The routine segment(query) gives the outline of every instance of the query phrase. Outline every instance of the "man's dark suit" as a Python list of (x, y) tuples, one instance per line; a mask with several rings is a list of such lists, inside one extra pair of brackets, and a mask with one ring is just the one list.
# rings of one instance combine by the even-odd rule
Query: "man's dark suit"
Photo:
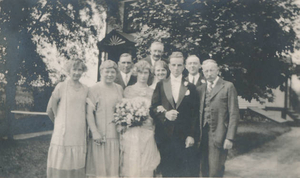
[[(185, 141), (188, 136), (195, 137), (195, 124), (198, 117), (198, 113), (199, 101), (195, 86), (188, 82), (183, 79), (180, 87), (178, 100), (176, 104), (175, 103), (172, 94), (170, 77), (164, 81), (160, 81), (157, 85), (154, 92), (152, 99), (152, 104), (150, 110), (150, 114), (153, 118), (156, 126), (155, 133), (155, 138), (159, 149), (161, 154), (161, 163), (160, 168), (163, 176), (189, 176), (189, 174), (187, 166), (189, 150), (185, 148)], [(175, 109), (179, 112), (175, 121), (169, 121), (165, 116), (165, 112), (158, 112), (158, 106), (162, 106), (168, 111)]]
[[(205, 83), (206, 83), (206, 80), (202, 72), (201, 72), (199, 77), (195, 86), (196, 86), (196, 88), (200, 86)], [(190, 82), (192, 81), (189, 81), (189, 75), (187, 75), (187, 77), (185, 79)]]
[(137, 81), (137, 77), (132, 75), (131, 75), (129, 80), (127, 86), (125, 85), (125, 84), (122, 77), (121, 73), (119, 72), (116, 77), (115, 82), (116, 83), (122, 86), (123, 88), (124, 89), (128, 86), (131, 85), (135, 84)]
[[(150, 86), (153, 82), (154, 78), (154, 73), (150, 73), (152, 74), (149, 76), (147, 84)], [(145, 60), (146, 61), (152, 66), (151, 56), (149, 55), (145, 58), (144, 58), (140, 60)], [(167, 63), (168, 65), (168, 61), (167, 60), (162, 58), (161, 60)]]
[[(218, 177), (223, 177), (225, 167), (224, 166), (226, 159), (228, 150), (224, 150), (223, 146), (225, 139), (233, 141), (235, 137), (237, 129), (238, 122), (240, 117), (238, 103), (237, 94), (236, 90), (234, 86), (231, 82), (225, 81), (219, 78), (215, 86), (210, 93), (207, 90), (207, 85), (206, 83), (197, 88), (199, 93), (200, 101), (200, 139), (199, 139), (201, 154), (201, 176)], [(204, 117), (206, 115), (205, 112), (209, 112), (209, 119)], [(209, 103), (209, 107), (205, 106)], [(205, 119), (208, 122), (204, 123)], [(207, 95), (211, 97), (207, 97)]]
[[(192, 177), (196, 177), (199, 176), (200, 168), (200, 161), (199, 156), (200, 158), (200, 152), (198, 148), (197, 150), (196, 144), (191, 150), (191, 157), (189, 166), (191, 175)], [(202, 72), (203, 71), (201, 71), (198, 79), (195, 86), (197, 88), (206, 83), (206, 80)], [(199, 129), (195, 129), (195, 140), (198, 140), (200, 135), (200, 131)], [(190, 82), (191, 84), (192, 82), (193, 81), (189, 81), (189, 77), (188, 73), (186, 78), (185, 76), (185, 80)], [(196, 125), (199, 125), (200, 123), (199, 119), (197, 119)]]

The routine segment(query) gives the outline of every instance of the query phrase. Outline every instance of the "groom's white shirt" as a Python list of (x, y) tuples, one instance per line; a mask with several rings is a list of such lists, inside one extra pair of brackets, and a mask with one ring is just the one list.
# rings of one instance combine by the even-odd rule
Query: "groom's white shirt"
[(175, 102), (176, 103), (177, 103), (179, 95), (179, 92), (182, 80), (182, 74), (176, 78), (177, 77), (174, 77), (171, 73), (170, 77), (171, 81), (171, 85), (173, 98)]

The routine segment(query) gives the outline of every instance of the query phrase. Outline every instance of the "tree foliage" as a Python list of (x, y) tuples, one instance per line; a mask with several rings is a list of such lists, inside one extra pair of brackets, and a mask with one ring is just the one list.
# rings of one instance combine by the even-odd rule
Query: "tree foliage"
[(7, 122), (9, 127), (13, 115), (9, 112), (15, 108), (16, 86), (20, 84), (33, 87), (33, 95), (35, 98), (35, 105), (40, 106), (45, 103), (47, 97), (41, 93), (41, 88), (36, 87), (51, 84), (49, 73), (53, 72), (47, 65), (50, 60), (45, 60), (47, 53), (43, 53), (49, 46), (53, 46), (57, 55), (51, 58), (55, 62), (55, 57), (67, 59), (78, 57), (83, 57), (86, 52), (84, 49), (89, 48), (91, 41), (99, 39), (99, 31), (103, 25), (103, 19), (100, 19), (97, 25), (94, 24), (95, 20), (94, 12), (97, 11), (100, 13), (104, 12), (104, 4), (102, 0), (89, 1), (79, 0), (1, 0), (0, 4), (1, 17), (0, 22), (0, 41), (1, 55), (0, 82), (2, 86), (5, 85), (6, 101), (5, 105)]
[[(105, 17), (104, 15), (106, 6), (105, 1), (100, 0), (96, 1), (86, 0), (88, 1), (80, 0), (70, 1), (64, 0), (66, 1), (39, 1), (38, 6), (39, 8), (35, 10), (32, 14), (33, 21), (31, 26), (36, 27), (32, 31), (35, 38), (34, 40), (37, 45), (39, 53), (40, 53), (47, 64), (51, 74), (58, 74), (61, 68), (51, 67), (51, 62), (57, 63), (61, 66), (64, 62), (66, 60), (77, 58), (83, 59), (87, 62), (95, 59), (98, 60), (98, 50), (96, 44), (101, 38), (101, 37), (105, 23)], [(53, 60), (53, 55), (57, 57)], [(49, 50), (54, 48), (54, 52), (53, 51)]]
[(133, 26), (141, 30), (137, 37), (138, 56), (143, 57), (153, 40), (161, 40), (165, 45), (165, 50), (168, 55), (173, 51), (180, 50), (187, 56), (191, 54), (195, 54), (202, 60), (212, 57), (222, 66), (222, 76), (227, 80), (232, 81), (235, 85), (240, 95), (248, 100), (263, 98), (267, 98), (271, 100), (273, 96), (271, 89), (281, 87), (289, 74), (290, 61), (289, 54), (293, 51), (298, 40), (293, 29), (293, 21), (298, 17), (299, 9), (293, 2), (293, 0), (228, 0), (173, 0), (163, 1), (155, 0), (151, 1), (145, 0), (140, 0), (132, 4), (132, 10), (129, 16), (133, 21)]

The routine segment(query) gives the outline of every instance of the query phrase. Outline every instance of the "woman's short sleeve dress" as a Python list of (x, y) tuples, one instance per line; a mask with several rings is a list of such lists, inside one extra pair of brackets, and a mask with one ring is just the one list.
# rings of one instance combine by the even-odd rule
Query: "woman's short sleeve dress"
[(99, 145), (95, 144), (92, 138), (89, 138), (88, 145), (88, 149), (86, 171), (87, 176), (108, 177), (119, 177), (119, 135), (116, 129), (116, 125), (112, 122), (114, 118), (114, 112), (116, 104), (121, 101), (123, 95), (123, 91), (121, 86), (114, 83), (112, 87), (108, 87), (100, 82), (94, 86), (90, 88), (88, 96), (87, 103), (94, 108), (95, 116), (95, 121), (97, 130), (102, 136), (106, 135), (106, 143)]
[(69, 178), (85, 177), (86, 144), (86, 129), (87, 131), (86, 122), (86, 99), (88, 92), (88, 88), (82, 84), (77, 90), (70, 86), (69, 80), (58, 84), (51, 96), (59, 100), (57, 115), (54, 122), (54, 128), (48, 153), (47, 168), (47, 177), (50, 178)]

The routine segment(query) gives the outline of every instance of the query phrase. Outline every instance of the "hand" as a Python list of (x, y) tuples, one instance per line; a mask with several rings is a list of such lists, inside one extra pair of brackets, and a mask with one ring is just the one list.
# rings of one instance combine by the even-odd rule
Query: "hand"
[(117, 125), (116, 129), (118, 133), (120, 133), (126, 129), (126, 127), (125, 126)]
[(101, 140), (100, 143), (102, 144), (106, 143), (106, 136), (104, 135)]
[(190, 136), (189, 135), (186, 139), (185, 143), (186, 147), (184, 148), (186, 148), (190, 147), (194, 145), (194, 138)]
[(233, 142), (227, 139), (226, 138), (223, 146), (224, 149), (232, 149), (233, 145)]
[(166, 118), (171, 121), (175, 121), (177, 118), (177, 116), (179, 112), (175, 110), (169, 110), (171, 111), (167, 111), (165, 115)]
[(100, 145), (101, 143), (102, 138), (100, 134), (96, 131), (97, 132), (92, 132), (94, 142), (96, 143), (94, 144)]

